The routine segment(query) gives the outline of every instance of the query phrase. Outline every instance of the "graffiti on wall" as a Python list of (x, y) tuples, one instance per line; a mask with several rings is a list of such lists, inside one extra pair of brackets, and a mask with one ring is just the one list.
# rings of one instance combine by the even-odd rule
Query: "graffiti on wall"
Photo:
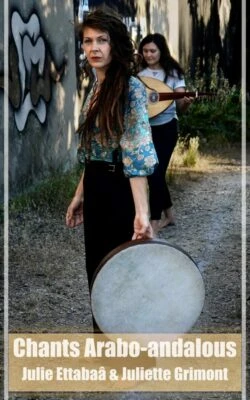
[[(10, 102), (14, 110), (14, 115), (15, 121), (18, 131), (23, 132), (30, 113), (34, 113), (42, 125), (46, 120), (47, 112), (47, 107), (52, 95), (52, 83), (61, 81), (64, 72), (66, 63), (63, 59), (61, 66), (57, 68), (51, 54), (49, 47), (41, 30), (40, 22), (36, 13), (32, 13), (26, 23), (22, 18), (18, 11), (14, 11), (11, 16), (10, 34), (11, 33), (9, 52), (9, 96)], [(0, 86), (3, 87), (3, 79), (1, 79)]]

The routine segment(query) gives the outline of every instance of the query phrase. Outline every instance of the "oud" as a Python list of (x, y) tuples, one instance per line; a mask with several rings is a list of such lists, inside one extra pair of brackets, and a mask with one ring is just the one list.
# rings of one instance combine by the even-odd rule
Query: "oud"
[(202, 96), (214, 96), (214, 93), (210, 93), (194, 91), (178, 92), (174, 92), (168, 85), (161, 81), (157, 79), (148, 77), (144, 77), (140, 76), (139, 79), (142, 81), (146, 88), (148, 99), (148, 113), (150, 118), (157, 116), (159, 114), (165, 110), (172, 104), (174, 100), (186, 97), (194, 97), (196, 98)]

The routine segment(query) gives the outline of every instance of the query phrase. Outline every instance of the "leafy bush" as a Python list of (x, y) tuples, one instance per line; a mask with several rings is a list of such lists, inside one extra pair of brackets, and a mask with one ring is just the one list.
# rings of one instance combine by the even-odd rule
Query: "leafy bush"
[(181, 115), (179, 120), (180, 132), (181, 137), (185, 137), (188, 135), (193, 137), (197, 136), (201, 138), (201, 143), (204, 142), (221, 145), (228, 143), (237, 142), (241, 140), (241, 131), (242, 123), (241, 116), (242, 100), (241, 89), (234, 86), (230, 88), (228, 80), (224, 78), (222, 74), (217, 73), (217, 60), (216, 58), (214, 67), (210, 77), (200, 77), (197, 73), (193, 81), (187, 72), (187, 80), (186, 78), (188, 90), (208, 91), (214, 93), (214, 96), (205, 98), (203, 97), (196, 99), (186, 113)]

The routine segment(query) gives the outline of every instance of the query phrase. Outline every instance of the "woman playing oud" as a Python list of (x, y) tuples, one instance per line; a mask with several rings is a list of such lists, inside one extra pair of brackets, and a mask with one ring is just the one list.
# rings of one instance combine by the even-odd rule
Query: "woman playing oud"
[[(174, 223), (174, 217), (172, 209), (172, 203), (166, 180), (166, 173), (169, 162), (178, 138), (177, 111), (184, 112), (194, 99), (190, 97), (184, 97), (175, 101), (164, 111), (158, 115), (150, 119), (150, 124), (152, 128), (152, 134), (153, 140), (159, 161), (159, 165), (151, 176), (148, 177), (149, 188), (150, 192), (149, 197), (150, 201), (151, 223), (156, 236), (160, 228)], [(139, 46), (139, 53), (142, 57), (140, 77), (147, 77), (157, 79), (167, 84), (174, 92), (185, 92), (185, 83), (183, 70), (177, 61), (171, 55), (165, 39), (160, 33), (148, 34), (141, 42)], [(163, 220), (161, 218), (163, 213)]]
[(132, 239), (152, 238), (153, 234), (149, 219), (149, 210), (147, 196), (147, 176), (152, 174), (158, 162), (152, 139), (147, 110), (147, 97), (144, 85), (134, 76), (136, 63), (133, 45), (125, 25), (115, 14), (106, 13), (99, 9), (89, 14), (83, 22), (82, 27), (83, 49), (87, 59), (85, 71), (86, 75), (94, 67), (96, 79), (89, 93), (83, 106), (79, 128), (81, 143), (78, 153), (80, 159), (84, 165), (84, 172), (66, 214), (66, 224), (70, 227), (74, 227), (84, 221), (86, 264), (89, 286), (98, 265), (104, 256), (117, 246)]

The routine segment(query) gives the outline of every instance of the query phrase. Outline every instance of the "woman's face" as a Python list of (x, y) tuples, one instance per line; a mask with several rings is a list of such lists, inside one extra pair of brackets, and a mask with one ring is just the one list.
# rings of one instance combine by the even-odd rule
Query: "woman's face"
[(83, 32), (83, 44), (82, 46), (88, 61), (91, 66), (97, 70), (106, 71), (112, 59), (111, 52), (110, 38), (108, 33), (106, 32), (86, 27)]
[(145, 44), (142, 49), (142, 51), (144, 59), (148, 65), (149, 67), (160, 68), (160, 64), (159, 62), (161, 54), (161, 53), (158, 47), (155, 43), (151, 42), (152, 43)]

